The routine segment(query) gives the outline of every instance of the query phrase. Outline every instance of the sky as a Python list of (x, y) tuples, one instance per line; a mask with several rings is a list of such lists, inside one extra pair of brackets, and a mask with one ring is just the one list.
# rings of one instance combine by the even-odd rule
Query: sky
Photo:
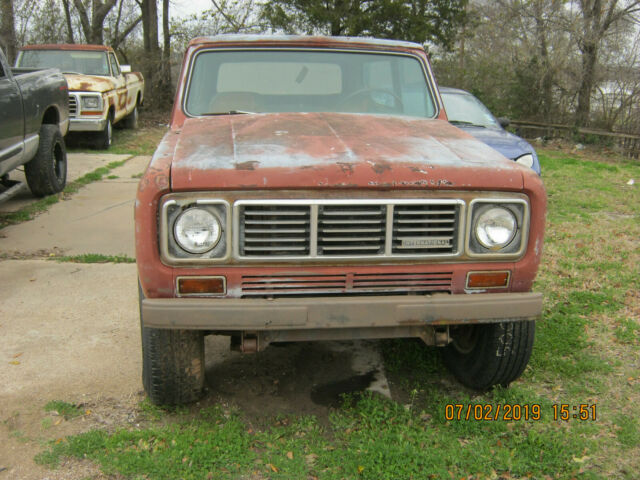
[(170, 5), (170, 14), (171, 18), (183, 18), (195, 13), (199, 13), (212, 7), (212, 3), (211, 0), (171, 0)]

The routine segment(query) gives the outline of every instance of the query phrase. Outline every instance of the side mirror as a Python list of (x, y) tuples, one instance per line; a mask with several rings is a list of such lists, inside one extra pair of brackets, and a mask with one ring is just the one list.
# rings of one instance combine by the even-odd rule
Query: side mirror
[(131, 73), (131, 66), (129, 65), (120, 65), (120, 69), (122, 73)]
[(506, 129), (510, 124), (510, 120), (508, 118), (504, 117), (501, 117), (497, 119), (501, 127)]

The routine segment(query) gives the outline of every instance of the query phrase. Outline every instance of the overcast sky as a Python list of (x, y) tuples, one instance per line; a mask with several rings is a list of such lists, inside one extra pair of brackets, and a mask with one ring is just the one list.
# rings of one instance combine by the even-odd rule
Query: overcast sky
[(170, 5), (170, 14), (172, 18), (177, 17), (185, 17), (195, 13), (199, 13), (212, 7), (211, 0), (171, 0)]

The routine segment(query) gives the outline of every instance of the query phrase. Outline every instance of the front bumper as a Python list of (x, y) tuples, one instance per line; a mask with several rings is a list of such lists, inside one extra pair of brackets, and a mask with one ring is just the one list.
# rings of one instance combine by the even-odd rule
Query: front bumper
[(323, 297), (283, 299), (215, 299), (195, 298), (143, 299), (141, 304), (142, 322), (145, 327), (177, 329), (193, 329), (230, 332), (258, 331), (345, 329), (382, 329), (402, 327), (412, 328), (419, 327), (529, 320), (536, 320), (542, 313), (542, 295), (538, 293), (496, 293), (492, 294), (434, 294), (426, 296), (344, 297)]
[(79, 131), (83, 131), (98, 132), (104, 130), (107, 122), (106, 118), (71, 118), (69, 129), (70, 132)]

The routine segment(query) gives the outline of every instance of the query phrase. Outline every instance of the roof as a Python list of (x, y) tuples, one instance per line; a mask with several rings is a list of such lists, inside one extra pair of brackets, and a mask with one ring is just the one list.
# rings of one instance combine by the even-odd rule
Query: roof
[(75, 44), (42, 44), (40, 45), (28, 45), (24, 46), (19, 50), (68, 50), (91, 51), (111, 51), (112, 47), (101, 45)]
[(292, 43), (310, 45), (325, 45), (329, 44), (352, 45), (366, 45), (418, 49), (423, 49), (423, 46), (417, 43), (395, 40), (378, 39), (369, 37), (309, 36), (297, 35), (263, 35), (241, 34), (226, 34), (206, 37), (198, 37), (190, 41), (189, 45), (199, 45), (213, 43), (248, 43), (252, 42), (261, 43)]

